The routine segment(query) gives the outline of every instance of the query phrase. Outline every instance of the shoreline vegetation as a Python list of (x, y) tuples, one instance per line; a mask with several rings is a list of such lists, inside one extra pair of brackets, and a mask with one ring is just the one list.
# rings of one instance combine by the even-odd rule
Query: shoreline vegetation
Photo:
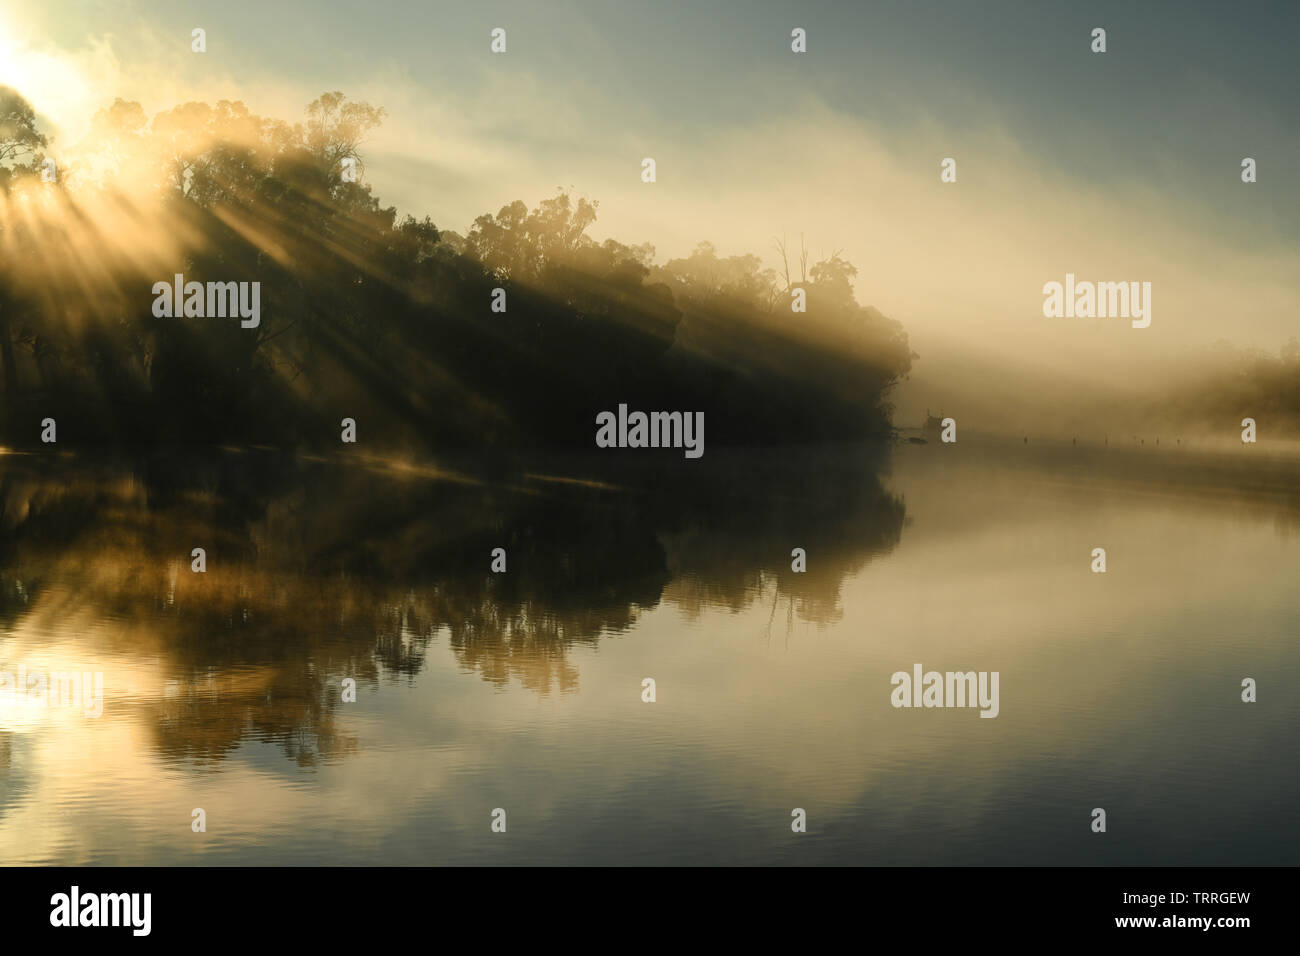
[[(8, 164), (0, 169), (0, 442), (15, 449), (40, 445), (43, 419), (56, 419), (58, 448), (208, 446), (248, 443), (309, 450), (338, 447), (342, 419), (354, 419), (359, 444), (372, 450), (592, 448), (597, 412), (619, 405), (704, 412), (712, 445), (837, 441), (885, 442), (892, 436), (890, 394), (916, 358), (901, 325), (853, 297), (854, 267), (838, 254), (778, 275), (756, 255), (722, 256), (706, 241), (689, 256), (655, 264), (653, 247), (590, 238), (598, 203), (561, 191), (531, 208), (517, 200), (478, 218), (463, 236), (382, 205), (364, 182), (347, 182), (366, 134), (382, 121), (384, 111), (331, 92), (311, 103), (301, 124), (253, 116), (242, 103), (189, 103), (147, 119), (139, 104), (119, 100), (96, 117), (93, 141), (79, 145), (78, 155), (109, 158), (109, 169), (91, 177), (89, 161), (52, 184), (39, 178), (47, 143), (36, 127), (34, 110), (12, 91), (0, 91)], [(254, 329), (230, 319), (155, 316), (153, 288), (179, 274), (197, 283), (261, 282), (260, 323)], [(802, 290), (807, 312), (792, 312), (794, 290)]]

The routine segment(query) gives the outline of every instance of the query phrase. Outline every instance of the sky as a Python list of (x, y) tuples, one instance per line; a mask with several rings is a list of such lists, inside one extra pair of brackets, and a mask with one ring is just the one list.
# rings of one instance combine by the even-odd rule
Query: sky
[[(1293, 169), (1300, 150), (1300, 81), (1293, 49), (1300, 8), (1296, 3), (840, 2), (382, 2), (181, 2), (68, 0), (43, 5), (0, 0), (0, 80), (24, 92), (59, 146), (75, 143), (94, 113), (118, 96), (139, 101), (149, 115), (188, 100), (243, 99), (255, 112), (294, 120), (321, 91), (336, 90), (386, 108), (389, 117), (363, 147), (367, 177), (381, 201), (464, 234), (474, 217), (521, 198), (531, 205), (562, 186), (601, 202), (595, 237), (654, 243), (661, 262), (711, 240), (723, 255), (755, 252), (775, 266), (774, 238), (805, 239), (812, 259), (838, 251), (858, 267), (857, 297), (904, 323), (920, 359), (899, 406), (907, 416), (1006, 370), (1025, 385), (1020, 400), (1031, 401), (1034, 382), (1120, 388), (1218, 338), (1274, 350), (1300, 331), (1300, 195)], [(1044, 318), (1042, 286), (1069, 272), (1084, 280), (1152, 282), (1152, 326), (1137, 331), (1121, 320)], [(1258, 183), (1241, 183), (1242, 157), (1258, 161)], [(492, 28), (507, 30), (507, 53), (489, 52)], [(207, 30), (207, 53), (190, 52), (190, 30)], [(790, 52), (790, 31), (807, 30), (807, 53)], [(939, 181), (944, 157), (957, 160), (957, 183)], [(1107, 52), (1090, 51), (1093, 27), (1107, 29)], [(657, 182), (641, 183), (641, 159), (657, 162)]]

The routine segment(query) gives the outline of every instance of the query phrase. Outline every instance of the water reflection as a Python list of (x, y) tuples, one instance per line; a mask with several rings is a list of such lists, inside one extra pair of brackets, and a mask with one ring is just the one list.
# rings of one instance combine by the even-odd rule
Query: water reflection
[[(761, 599), (785, 620), (831, 623), (841, 615), (839, 589), (844, 577), (898, 542), (903, 522), (903, 504), (882, 487), (870, 452), (837, 450), (782, 459), (747, 453), (718, 454), (688, 469), (638, 464), (616, 471), (577, 459), (499, 467), (482, 474), (373, 459), (303, 462), (261, 451), (153, 459), (132, 465), (12, 456), (0, 459), (0, 624), (9, 635), (3, 656), (11, 662), (53, 652), (102, 662), (109, 691), (148, 711), (156, 749), (169, 758), (217, 762), (247, 739), (272, 742), (301, 767), (353, 752), (359, 741), (338, 726), (343, 677), (368, 685), (420, 675), (431, 640), (445, 639), (461, 669), (497, 686), (515, 682), (540, 695), (576, 692), (581, 680), (568, 651), (629, 630), (643, 613), (667, 602), (696, 617), (708, 606), (738, 611)], [(807, 573), (792, 572), (790, 552), (797, 545), (813, 555)], [(489, 557), (495, 547), (506, 549), (507, 574), (490, 573)], [(205, 549), (207, 571), (192, 572), (191, 552)]]
[[(104, 715), (0, 703), (0, 859), (8, 862), (225, 863), (450, 862), (1191, 863), (1292, 863), (1300, 831), (1287, 810), (1300, 795), (1294, 736), (1300, 614), (1300, 491), (1296, 461), (1255, 454), (966, 441), (957, 446), (902, 446), (887, 461), (850, 449), (713, 456), (684, 483), (679, 465), (567, 457), (499, 464), (362, 459), (304, 462), (256, 451), (113, 464), (18, 455), (0, 458), (0, 667), (103, 672)], [(963, 711), (899, 711), (889, 707), (890, 674), (920, 661), (927, 667), (1000, 671), (1002, 711), (994, 721)], [(1088, 810), (1105, 805), (1119, 839), (1090, 840)], [(510, 839), (491, 838), (488, 813), (500, 805), (510, 809)], [(1259, 704), (1237, 700), (1242, 676), (1260, 679)], [(790, 808), (808, 809), (809, 833), (791, 838)], [(1109, 548), (1109, 574), (1087, 571), (1094, 546)], [(658, 703), (641, 704), (640, 680), (658, 679)], [(207, 808), (209, 832), (190, 832), (190, 810)], [(358, 703), (341, 703), (342, 678), (359, 680)], [(488, 571), (494, 547), (507, 549), (508, 573)], [(790, 572), (791, 548), (807, 550), (807, 574)], [(190, 572), (192, 548), (207, 548), (207, 573)]]

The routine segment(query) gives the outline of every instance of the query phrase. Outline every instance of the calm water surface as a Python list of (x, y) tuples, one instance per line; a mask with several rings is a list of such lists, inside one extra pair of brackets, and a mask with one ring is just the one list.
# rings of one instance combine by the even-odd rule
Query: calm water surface
[[(0, 456), (0, 670), (102, 672), (102, 715), (0, 696), (0, 862), (81, 864), (804, 863), (921, 864), (1298, 864), (1300, 482), (1293, 464), (1235, 453), (964, 441), (960, 446), (901, 446), (881, 460), (848, 449), (724, 455), (611, 474), (575, 457), (490, 472), (383, 460), (287, 462), (260, 451), (123, 466), (41, 456)], [(1000, 672), (1000, 715), (990, 721), (971, 709), (893, 709), (889, 676), (912, 667)], [(488, 572), (492, 548), (507, 549), (507, 574)], [(1240, 702), (1242, 677), (1258, 680), (1258, 704)], [(1089, 572), (1093, 547), (1107, 548), (1109, 572)], [(1090, 833), (1091, 808), (1107, 809), (1108, 833)], [(791, 548), (807, 549), (808, 573), (790, 572)], [(793, 807), (807, 810), (808, 833), (791, 833)], [(192, 548), (207, 549), (207, 573), (190, 571)], [(507, 810), (507, 833), (490, 832), (493, 808)], [(341, 680), (357, 680), (357, 702), (342, 702)], [(645, 677), (657, 681), (657, 703), (640, 700)], [(207, 832), (191, 832), (194, 807), (206, 810)]]

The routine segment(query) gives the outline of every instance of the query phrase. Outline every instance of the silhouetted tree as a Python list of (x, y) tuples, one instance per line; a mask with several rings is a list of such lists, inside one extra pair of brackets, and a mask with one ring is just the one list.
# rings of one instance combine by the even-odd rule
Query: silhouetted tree
[[(41, 407), (72, 416), (80, 436), (137, 444), (246, 441), (334, 444), (342, 416), (364, 420), (367, 441), (399, 445), (592, 446), (595, 413), (624, 402), (643, 409), (703, 410), (713, 444), (879, 437), (889, 432), (887, 393), (912, 360), (901, 327), (853, 300), (853, 267), (838, 256), (814, 265), (807, 277), (809, 313), (790, 316), (774, 273), (752, 255), (721, 259), (707, 242), (689, 258), (655, 266), (653, 247), (590, 238), (599, 204), (562, 191), (530, 208), (520, 199), (476, 219), (465, 237), (442, 233), (430, 218), (402, 217), (342, 171), (385, 113), (332, 91), (309, 104), (303, 124), (255, 116), (242, 102), (186, 103), (147, 119), (138, 104), (119, 100), (96, 115), (81, 151), (112, 167), (111, 176), (64, 191), (30, 238), (41, 250), (0, 282), (0, 338), (7, 391), (16, 391), (18, 352), (34, 370)], [(152, 286), (179, 272), (189, 281), (259, 281), (262, 291), (260, 328), (243, 330), (235, 320), (154, 317)], [(152, 258), (119, 253), (76, 271), (97, 234), (118, 217), (176, 242)], [(9, 156), (43, 147), (30, 106), (13, 104)], [(9, 335), (19, 299), (29, 303), (20, 335)], [(506, 312), (489, 308), (495, 287), (507, 292)], [(7, 438), (32, 440), (32, 434), (6, 426)]]

